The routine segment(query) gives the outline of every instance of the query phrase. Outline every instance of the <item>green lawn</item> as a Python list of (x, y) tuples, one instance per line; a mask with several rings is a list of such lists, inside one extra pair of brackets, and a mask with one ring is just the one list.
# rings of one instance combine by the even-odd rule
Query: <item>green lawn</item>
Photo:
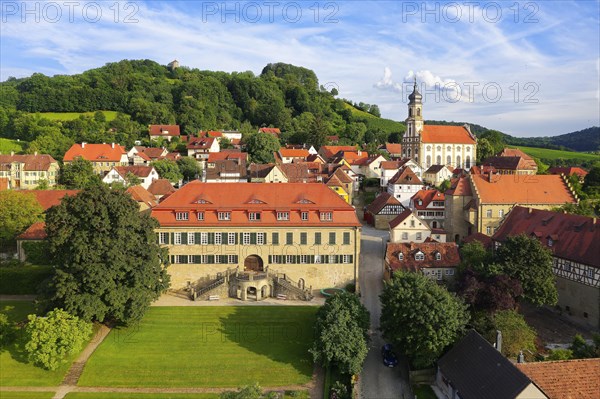
[(420, 385), (412, 388), (416, 399), (437, 399), (437, 397), (430, 386), (428, 385)]
[(52, 266), (24, 265), (17, 265), (15, 266), (0, 266), (0, 294), (9, 295), (17, 295), (36, 294), (37, 287), (39, 286), (42, 281), (48, 278), (52, 275)]
[(94, 393), (72, 392), (66, 395), (64, 399), (218, 399), (221, 395), (208, 393), (200, 394), (185, 394), (181, 393), (161, 394), (135, 393)]
[(0, 154), (10, 154), (11, 151), (14, 151), (16, 153), (22, 153), (27, 147), (28, 142), (8, 139), (6, 138), (0, 138)]
[(557, 150), (543, 148), (539, 148), (518, 146), (517, 148), (521, 149), (522, 151), (531, 156), (542, 159), (575, 159), (583, 161), (592, 161), (596, 160), (600, 161), (600, 156), (598, 155), (578, 152)]
[[(22, 344), (18, 337), (17, 340), (0, 353), (0, 386), (58, 386), (62, 381), (72, 362), (78, 355), (72, 356), (69, 360), (58, 369), (54, 371), (48, 371), (33, 365), (27, 361), (27, 356), (22, 348)], [(11, 321), (19, 322), (26, 321), (26, 315), (35, 313), (33, 303), (28, 301), (0, 301), (0, 312), (7, 314)], [(4, 398), (5, 393), (1, 392), (0, 398)]]
[[(67, 121), (77, 119), (80, 115), (84, 115), (93, 116), (95, 111), (91, 112), (42, 112), (38, 114), (45, 118), (52, 120)], [(107, 121), (111, 121), (115, 119), (117, 115), (117, 111), (101, 111), (105, 116)]]
[(52, 399), (56, 393), (53, 392), (14, 392), (0, 391), (0, 399)]
[(235, 387), (257, 383), (264, 387), (307, 383), (311, 379), (313, 363), (308, 350), (311, 345), (317, 307), (303, 307), (239, 306), (235, 307), (151, 307), (139, 325), (127, 329), (113, 330), (89, 360), (79, 381), (80, 386), (149, 387)]

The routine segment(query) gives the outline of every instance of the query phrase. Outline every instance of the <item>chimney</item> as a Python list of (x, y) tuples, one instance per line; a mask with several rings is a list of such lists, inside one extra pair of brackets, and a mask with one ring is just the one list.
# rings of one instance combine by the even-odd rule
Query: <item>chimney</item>
[(501, 352), (502, 346), (502, 334), (500, 330), (496, 330), (496, 339), (495, 348), (500, 352)]
[(111, 143), (111, 148), (114, 149), (115, 147), (115, 143), (113, 143), (115, 142)]
[(533, 209), (532, 208), (528, 208), (528, 212), (530, 215), (533, 211)]
[(12, 156), (14, 156), (14, 151), (11, 151), (10, 154)]
[(524, 356), (523, 351), (520, 351), (517, 357), (517, 363), (520, 364), (525, 363), (525, 359)]
[(82, 142), (81, 145), (82, 150), (84, 147), (85, 149), (85, 145), (88, 144), (86, 142)]
[(37, 156), (38, 154), (38, 153), (36, 150), (34, 153), (34, 156)]

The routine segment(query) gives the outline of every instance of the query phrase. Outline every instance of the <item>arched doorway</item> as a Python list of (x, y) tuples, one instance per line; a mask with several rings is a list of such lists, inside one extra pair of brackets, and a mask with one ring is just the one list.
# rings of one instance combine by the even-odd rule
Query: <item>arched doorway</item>
[(264, 270), (263, 267), (263, 261), (261, 257), (257, 255), (250, 255), (245, 259), (244, 264), (244, 270), (247, 271), (251, 271), (260, 272)]

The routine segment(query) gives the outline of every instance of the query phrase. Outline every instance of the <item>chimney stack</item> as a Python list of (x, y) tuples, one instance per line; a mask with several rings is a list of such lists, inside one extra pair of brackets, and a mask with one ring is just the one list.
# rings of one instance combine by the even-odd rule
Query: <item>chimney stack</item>
[(495, 348), (500, 352), (501, 352), (502, 346), (502, 334), (500, 330), (497, 330), (496, 333), (496, 339)]
[(14, 156), (14, 151), (11, 151), (10, 154), (12, 156)]
[(85, 148), (86, 142), (82, 142), (81, 145), (82, 149)]
[(517, 357), (517, 363), (521, 364), (526, 362), (525, 361), (525, 360), (524, 356), (523, 351), (520, 351)]
[(37, 156), (38, 154), (38, 153), (36, 150), (34, 153), (34, 156)]
[(112, 143), (111, 144), (112, 149), (116, 148), (115, 147), (115, 143), (114, 142)]

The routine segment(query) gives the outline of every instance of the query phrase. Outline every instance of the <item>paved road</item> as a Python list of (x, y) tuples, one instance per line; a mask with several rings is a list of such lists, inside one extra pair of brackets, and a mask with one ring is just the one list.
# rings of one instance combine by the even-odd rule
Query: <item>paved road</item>
[(395, 368), (387, 368), (382, 364), (381, 347), (384, 343), (379, 330), (379, 321), (381, 310), (379, 295), (383, 288), (383, 255), (384, 245), (382, 239), (387, 240), (388, 235), (387, 231), (376, 230), (368, 226), (364, 226), (362, 231), (360, 277), (359, 275), (362, 301), (369, 311), (371, 316), (371, 327), (372, 333), (369, 352), (360, 377), (360, 388), (361, 398), (368, 399), (379, 399), (398, 398), (407, 399), (411, 397), (410, 389), (408, 384), (407, 371), (402, 362)]

